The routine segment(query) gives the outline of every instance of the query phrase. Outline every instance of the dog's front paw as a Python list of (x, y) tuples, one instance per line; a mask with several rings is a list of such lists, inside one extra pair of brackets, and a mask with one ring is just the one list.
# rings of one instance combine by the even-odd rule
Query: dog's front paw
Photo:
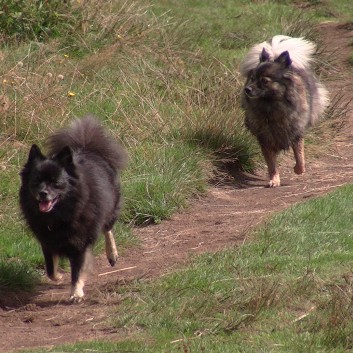
[(59, 282), (61, 279), (62, 281), (63, 275), (59, 273), (57, 273), (51, 276), (49, 276), (50, 279), (55, 282)]
[(79, 281), (76, 285), (72, 287), (70, 296), (69, 301), (72, 303), (79, 303), (83, 301), (84, 297), (83, 287), (83, 283)]
[(82, 302), (84, 299), (83, 295), (82, 297), (78, 297), (73, 295), (71, 295), (69, 299), (69, 302), (73, 304), (77, 304)]
[(295, 174), (300, 175), (304, 173), (305, 173), (305, 167), (303, 165), (297, 164), (294, 166), (294, 170)]
[(269, 181), (268, 186), (269, 188), (273, 188), (281, 186), (280, 185), (280, 180), (279, 176), (275, 176), (277, 177), (274, 177)]

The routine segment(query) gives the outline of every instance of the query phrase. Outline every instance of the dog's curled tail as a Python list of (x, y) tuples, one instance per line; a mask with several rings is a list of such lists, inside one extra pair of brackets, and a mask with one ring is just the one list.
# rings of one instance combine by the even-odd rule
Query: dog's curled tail
[(269, 41), (263, 42), (252, 47), (246, 55), (240, 66), (240, 71), (242, 75), (246, 77), (252, 69), (256, 68), (260, 62), (260, 58), (263, 48), (269, 55), (269, 60), (272, 61), (276, 59), (282, 52), (288, 51), (292, 62), (292, 67), (299, 69), (307, 69), (313, 60), (313, 55), (316, 50), (316, 46), (314, 43), (303, 38), (297, 38), (281, 35), (276, 35)]
[(84, 152), (93, 153), (100, 156), (102, 158), (114, 169), (122, 170), (126, 166), (127, 162), (127, 154), (119, 142), (109, 135), (96, 118), (91, 115), (88, 115), (80, 119), (74, 120), (69, 127), (60, 130), (49, 137), (46, 142), (49, 150), (49, 155), (57, 155), (66, 145), (76, 152)]

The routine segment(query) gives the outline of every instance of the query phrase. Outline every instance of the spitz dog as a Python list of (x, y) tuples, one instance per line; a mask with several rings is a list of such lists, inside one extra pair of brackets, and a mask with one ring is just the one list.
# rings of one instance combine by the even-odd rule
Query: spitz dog
[(255, 46), (249, 51), (241, 65), (240, 70), (243, 76), (247, 78), (243, 94), (243, 105), (245, 109), (245, 124), (252, 134), (257, 138), (267, 165), (270, 179), (268, 187), (275, 187), (280, 186), (280, 179), (276, 160), (280, 151), (287, 150), (292, 147), (296, 163), (294, 169), (295, 174), (301, 174), (305, 172), (304, 146), (304, 134), (307, 128), (315, 123), (328, 105), (328, 93), (309, 68), (316, 48), (314, 43), (301, 38), (293, 38), (281, 35), (277, 35), (268, 42), (264, 42)]
[(101, 125), (91, 115), (73, 122), (69, 128), (61, 130), (49, 137), (47, 143), (49, 152), (47, 156), (43, 155), (38, 146), (34, 144), (30, 150), (28, 159), (21, 172), (20, 204), (25, 220), (39, 242), (43, 252), (48, 277), (56, 282), (62, 277), (58, 272), (58, 262), (60, 257), (68, 257), (71, 268), (71, 288), (70, 301), (77, 302), (82, 301), (84, 294), (83, 290), (90, 250), (101, 232), (105, 234), (106, 254), (110, 264), (114, 266), (118, 257), (116, 246), (112, 232), (112, 228), (118, 217), (121, 205), (121, 195), (119, 177), (119, 172), (124, 166), (127, 158), (124, 150), (118, 142), (108, 135)]

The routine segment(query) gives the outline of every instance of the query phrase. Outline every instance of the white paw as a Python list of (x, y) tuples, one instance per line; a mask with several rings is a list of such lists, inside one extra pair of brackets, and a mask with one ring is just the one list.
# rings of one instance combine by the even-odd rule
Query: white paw
[(116, 262), (117, 264), (118, 258), (118, 253), (116, 249), (114, 250), (116, 251), (113, 251), (108, 254), (107, 255), (108, 260), (111, 266), (115, 266)]
[(275, 174), (271, 179), (269, 182), (268, 187), (271, 188), (279, 187), (280, 185), (280, 179), (279, 174)]
[(270, 180), (268, 186), (269, 188), (273, 188), (278, 187), (280, 186), (280, 182), (278, 181)]
[(57, 273), (54, 275), (49, 277), (52, 281), (56, 282), (60, 281), (63, 277), (63, 275), (59, 273)]
[(69, 301), (72, 303), (79, 303), (83, 301), (84, 297), (83, 287), (83, 283), (82, 281), (78, 281), (76, 285), (72, 287), (70, 296)]
[(74, 295), (70, 296), (69, 301), (74, 304), (76, 304), (82, 302), (84, 299), (83, 295), (82, 297), (72, 296)]

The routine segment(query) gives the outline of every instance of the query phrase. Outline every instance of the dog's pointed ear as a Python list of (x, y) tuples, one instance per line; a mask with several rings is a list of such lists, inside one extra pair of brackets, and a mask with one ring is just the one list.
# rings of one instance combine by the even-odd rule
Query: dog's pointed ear
[(291, 65), (292, 61), (291, 59), (288, 51), (284, 51), (273, 61), (277, 63), (278, 63), (285, 68), (289, 67)]
[(30, 150), (28, 158), (28, 162), (27, 163), (31, 164), (32, 162), (36, 160), (40, 160), (41, 161), (46, 159), (46, 158), (42, 153), (39, 147), (35, 144), (33, 144)]
[(71, 149), (67, 146), (65, 146), (55, 157), (54, 159), (61, 165), (64, 167), (70, 166), (73, 165), (73, 158)]
[(265, 48), (263, 48), (261, 53), (260, 56), (260, 63), (263, 62), (268, 62), (270, 60), (270, 56), (268, 52), (267, 52)]

